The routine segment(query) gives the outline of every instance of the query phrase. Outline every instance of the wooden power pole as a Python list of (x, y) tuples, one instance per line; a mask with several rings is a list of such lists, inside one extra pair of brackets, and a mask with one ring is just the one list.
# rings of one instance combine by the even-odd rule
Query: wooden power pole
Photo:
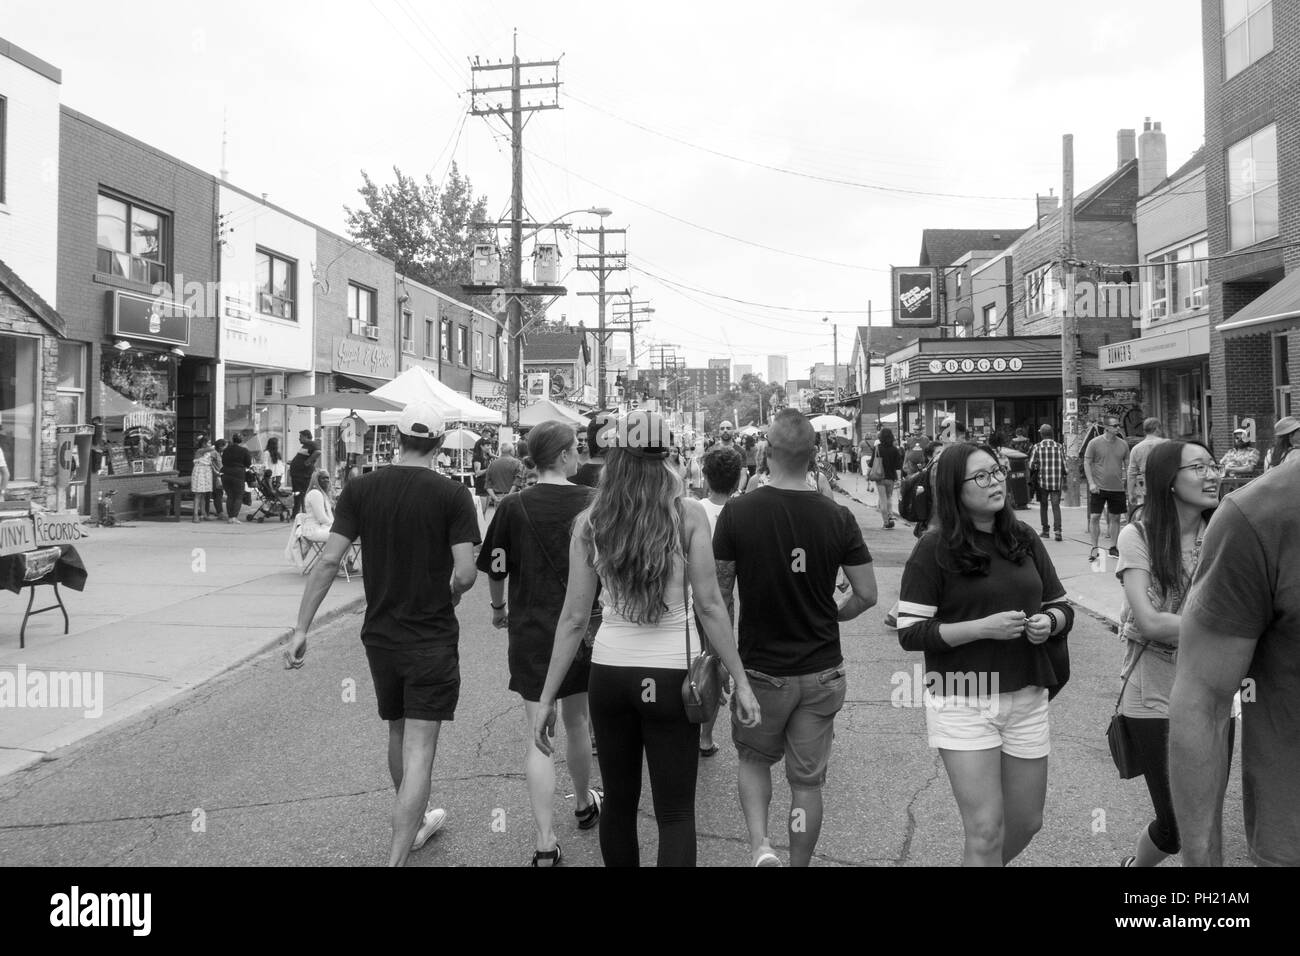
[(1082, 428), (1079, 415), (1078, 320), (1074, 307), (1075, 278), (1074, 263), (1074, 164), (1072, 134), (1064, 134), (1063, 142), (1062, 244), (1058, 288), (1062, 293), (1061, 326), (1063, 420), (1063, 441), (1066, 459), (1066, 498), (1069, 507), (1079, 506), (1079, 480)]

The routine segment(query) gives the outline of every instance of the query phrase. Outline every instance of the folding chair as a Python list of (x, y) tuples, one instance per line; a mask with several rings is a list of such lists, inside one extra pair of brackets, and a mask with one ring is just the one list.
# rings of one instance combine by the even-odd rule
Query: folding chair
[[(323, 554), (325, 542), (313, 541), (304, 537), (299, 537), (299, 546), (303, 549), (304, 563), (302, 573), (305, 577), (310, 573)], [(349, 544), (339, 568), (339, 572), (345, 576), (346, 580), (350, 583), (352, 573), (361, 574), (359, 565), (361, 553), (359, 538)]]

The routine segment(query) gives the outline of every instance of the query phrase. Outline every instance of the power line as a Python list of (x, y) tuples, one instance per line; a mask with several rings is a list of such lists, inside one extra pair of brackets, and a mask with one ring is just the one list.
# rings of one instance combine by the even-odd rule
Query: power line
[(766, 163), (703, 146), (626, 118), (584, 100), (569, 91), (569, 98), (589, 108), (641, 130), (690, 148), (733, 161), (775, 172), (830, 184), (882, 192), (943, 198), (1029, 202), (1033, 197), (950, 193), (890, 186), (815, 174)]

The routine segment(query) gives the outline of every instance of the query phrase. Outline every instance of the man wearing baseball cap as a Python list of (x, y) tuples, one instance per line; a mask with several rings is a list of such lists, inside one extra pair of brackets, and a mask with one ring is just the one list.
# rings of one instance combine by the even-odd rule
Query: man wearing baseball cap
[(428, 807), (431, 772), (442, 720), (452, 721), (459, 694), (458, 623), (454, 608), (476, 579), (472, 548), (481, 541), (474, 504), (467, 488), (433, 470), (445, 431), (442, 416), (427, 402), (408, 403), (398, 421), (400, 460), (347, 483), (337, 503), (333, 525), (322, 554), (306, 584), (296, 629), (284, 653), (287, 668), (300, 668), (305, 660), (307, 633), (350, 545), (360, 537), (366, 606), (361, 636), (373, 678), (380, 717), (389, 723), (388, 761), (396, 793), (389, 865), (400, 866), (441, 827), (447, 814), (441, 809)]

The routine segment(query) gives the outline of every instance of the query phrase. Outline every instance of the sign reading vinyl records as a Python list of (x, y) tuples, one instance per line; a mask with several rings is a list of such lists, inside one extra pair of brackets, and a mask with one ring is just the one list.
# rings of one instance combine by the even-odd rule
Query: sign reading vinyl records
[(894, 311), (894, 326), (899, 327), (932, 327), (938, 324), (938, 316), (935, 298), (938, 274), (934, 268), (893, 268)]

